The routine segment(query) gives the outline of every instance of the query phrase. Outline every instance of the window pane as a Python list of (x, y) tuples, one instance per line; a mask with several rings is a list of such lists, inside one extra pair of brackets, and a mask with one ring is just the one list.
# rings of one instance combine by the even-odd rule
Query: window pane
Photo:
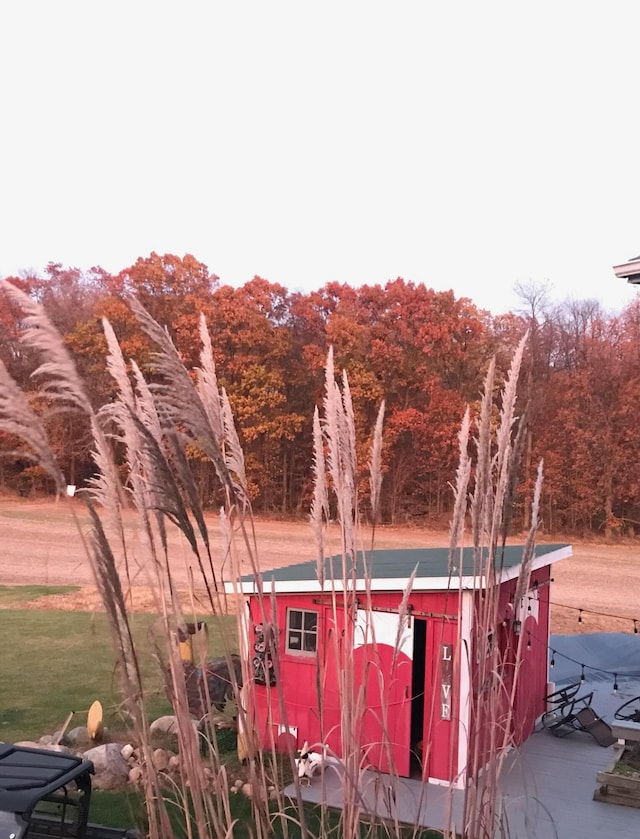
[(303, 637), (304, 643), (304, 651), (311, 652), (316, 652), (316, 639), (317, 637), (315, 633), (309, 633), (305, 632)]
[(304, 626), (305, 630), (317, 630), (317, 612), (307, 611), (304, 614)]
[(298, 610), (289, 610), (289, 627), (293, 629), (298, 629), (302, 628), (302, 611)]
[(290, 631), (288, 637), (288, 642), (287, 646), (292, 649), (301, 649), (301, 638), (302, 634), (301, 631)]

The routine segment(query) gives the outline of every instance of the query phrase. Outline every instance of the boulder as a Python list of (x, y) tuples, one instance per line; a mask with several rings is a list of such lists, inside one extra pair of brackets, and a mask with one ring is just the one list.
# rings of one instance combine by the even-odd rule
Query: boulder
[(79, 726), (72, 729), (65, 734), (62, 739), (63, 743), (74, 748), (87, 748), (92, 744), (86, 726)]
[(53, 744), (42, 747), (49, 750), (58, 752), (64, 754), (73, 754), (73, 750), (67, 746), (62, 744)]
[[(224, 712), (227, 701), (235, 698), (234, 680), (238, 687), (242, 687), (242, 669), (240, 657), (235, 653), (228, 656), (223, 656), (207, 661), (203, 668), (197, 667), (190, 661), (183, 662), (186, 689), (189, 711), (198, 719), (203, 719), (210, 711), (210, 704), (220, 713)], [(169, 699), (172, 700), (171, 691), (168, 690)], [(206, 701), (208, 692), (209, 703)], [(206, 690), (204, 683), (206, 678)]]
[[(150, 725), (150, 734), (172, 734), (177, 736), (178, 732), (178, 721), (176, 716), (170, 715), (165, 715), (153, 721)], [(196, 733), (198, 730), (198, 721), (194, 719), (189, 719)]]
[(139, 785), (142, 781), (143, 775), (143, 771), (142, 767), (138, 765), (134, 765), (129, 771), (128, 776), (129, 783), (135, 786)]
[(237, 653), (227, 656), (220, 657), (207, 662), (205, 666), (205, 674), (209, 696), (212, 706), (223, 713), (227, 701), (235, 698), (234, 691), (234, 682), (241, 688), (243, 682), (241, 660)]
[(161, 748), (156, 748), (153, 753), (153, 763), (155, 767), (158, 771), (165, 771), (169, 764), (169, 755), (166, 750)]
[(93, 747), (82, 754), (83, 758), (91, 761), (95, 769), (95, 775), (93, 781), (93, 788), (106, 790), (120, 788), (129, 778), (129, 767), (121, 752), (121, 747), (116, 743), (108, 743)]
[(14, 744), (15, 746), (39, 749), (43, 749), (51, 751), (55, 751), (64, 754), (71, 754), (73, 750), (63, 745), (57, 745), (50, 742), (48, 743), (29, 741), (19, 741)]

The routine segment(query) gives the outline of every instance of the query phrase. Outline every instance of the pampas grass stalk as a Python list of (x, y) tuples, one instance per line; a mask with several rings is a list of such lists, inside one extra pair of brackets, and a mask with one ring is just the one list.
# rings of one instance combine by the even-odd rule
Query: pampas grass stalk
[[(331, 490), (335, 500), (341, 537), (341, 594), (337, 592), (334, 565), (330, 564), (330, 579), (332, 619), (334, 627), (340, 626), (339, 612), (346, 620), (350, 613), (355, 569), (356, 550), (353, 517), (356, 504), (354, 467), (356, 454), (353, 448), (355, 433), (349, 426), (353, 421), (353, 412), (349, 393), (341, 394), (335, 379), (332, 347), (327, 354), (325, 373), (324, 416), (322, 422), (322, 443), (316, 442), (315, 459), (318, 464), (322, 463), (321, 448), (326, 447), (326, 461)], [(359, 822), (360, 809), (359, 788), (360, 764), (359, 727), (360, 711), (363, 701), (363, 691), (356, 695), (353, 661), (345, 645), (339, 643), (338, 632), (333, 632), (331, 654), (335, 661), (341, 701), (341, 739), (344, 805), (341, 821), (343, 834), (348, 837), (354, 836)], [(353, 630), (347, 625), (345, 629), (348, 638)]]
[[(91, 522), (88, 539), (83, 533), (73, 510), (73, 514), (90, 561), (96, 584), (104, 603), (112, 634), (119, 673), (121, 677), (125, 703), (141, 745), (147, 766), (153, 766), (149, 739), (143, 707), (143, 689), (116, 560), (95, 507), (88, 496), (86, 500)], [(48, 361), (41, 365), (36, 372), (42, 383), (40, 391), (73, 410), (80, 410), (89, 418), (94, 435), (96, 463), (104, 468), (102, 479), (105, 483), (97, 487), (104, 497), (114, 498), (118, 491), (107, 486), (115, 471), (108, 464), (108, 443), (84, 390), (82, 382), (61, 337), (49, 320), (43, 308), (5, 281), (4, 287), (25, 313), (26, 330), (22, 337), (24, 341), (46, 355)], [(165, 808), (156, 806), (161, 797), (157, 773), (149, 771), (144, 774), (145, 796), (151, 836), (169, 836), (170, 826)], [(32, 419), (29, 428), (22, 429), (22, 438), (29, 444), (38, 443), (39, 424)], [(48, 466), (50, 459), (49, 450), (38, 445), (33, 452), (43, 466)]]
[[(517, 687), (522, 653), (522, 635), (518, 640), (508, 713), (504, 715), (502, 711), (505, 688), (501, 675), (500, 653), (494, 640), (497, 631), (502, 563), (501, 547), (506, 543), (506, 529), (512, 501), (511, 489), (515, 483), (514, 474), (518, 461), (514, 454), (514, 432), (517, 383), (527, 337), (525, 334), (516, 351), (501, 396), (500, 418), (495, 438), (495, 455), (492, 451), (492, 395), (494, 376), (494, 365), (488, 370), (478, 425), (476, 483), (470, 507), (471, 512), (476, 588), (481, 594), (476, 600), (475, 635), (474, 639), (475, 659), (469, 662), (472, 683), (475, 687), (472, 698), (471, 716), (474, 722), (474, 733), (469, 742), (470, 756), (464, 803), (463, 834), (470, 839), (482, 839), (494, 836), (500, 817), (500, 782), (505, 756), (511, 743), (512, 708)], [(537, 512), (543, 475), (540, 470), (537, 483), (532, 526), (525, 547), (516, 588), (516, 603), (519, 593), (525, 592), (529, 584), (538, 520)], [(452, 528), (451, 547), (457, 539), (455, 524)]]
[[(146, 542), (147, 556), (139, 561), (155, 593), (164, 631), (162, 657), (167, 665), (183, 763), (183, 798), (191, 814), (185, 824), (188, 833), (193, 818), (193, 834), (204, 837), (231, 834), (232, 828), (228, 805), (219, 807), (206, 783), (188, 708), (183, 666), (177, 652), (176, 633), (185, 624), (172, 577), (165, 521), (170, 520), (184, 533), (197, 561), (201, 578), (208, 584), (206, 567), (200, 560), (198, 540), (182, 498), (183, 491), (196, 515), (201, 540), (209, 547), (202, 514), (195, 504), (195, 494), (180, 453), (176, 433), (169, 425), (172, 405), (166, 391), (148, 389), (136, 365), (131, 365), (136, 386), (131, 385), (128, 371), (109, 323), (104, 323), (109, 351), (107, 366), (118, 386), (118, 396), (110, 408), (95, 416), (60, 337), (38, 306), (16, 292), (15, 298), (27, 309), (29, 330), (25, 338), (53, 360), (39, 367), (39, 376), (50, 377), (42, 384), (42, 392), (59, 400), (64, 405), (87, 413), (95, 440), (94, 457), (100, 473), (79, 497), (85, 500), (92, 520), (86, 548), (111, 626), (124, 698), (143, 757), (143, 780), (151, 838), (172, 835), (160, 777), (153, 763), (153, 751), (143, 703), (144, 690), (139, 671), (117, 561), (94, 503), (102, 503), (112, 517), (121, 517), (121, 490), (103, 423), (113, 429), (112, 437), (125, 453), (131, 497), (138, 512)], [(27, 403), (7, 377), (0, 377), (0, 406), (11, 407), (14, 418), (9, 429), (30, 444), (35, 458), (52, 474), (59, 490), (64, 480), (35, 414), (26, 412)], [(219, 449), (216, 467), (228, 489), (233, 487)], [(259, 835), (266, 835), (268, 820), (263, 802), (257, 822), (263, 825)], [(165, 340), (163, 349), (170, 358), (169, 373), (181, 374)], [(197, 410), (201, 411), (192, 429), (205, 422), (201, 399), (193, 398)], [(224, 769), (217, 764), (214, 776), (224, 780)], [(183, 376), (180, 380), (183, 394), (191, 380)], [(236, 442), (232, 438), (229, 448), (237, 459)], [(16, 421), (16, 416), (25, 422), (23, 428)]]
[[(111, 406), (95, 414), (63, 342), (39, 306), (5, 282), (5, 289), (26, 313), (26, 340), (48, 356), (37, 372), (43, 393), (66, 408), (84, 413), (91, 425), (97, 474), (84, 498), (91, 522), (88, 534), (81, 533), (110, 624), (124, 699), (144, 757), (144, 787), (151, 839), (172, 836), (163, 781), (154, 764), (152, 743), (144, 707), (144, 691), (119, 566), (129, 562), (122, 518), (126, 498), (114, 464), (113, 446), (120, 448), (127, 471), (127, 494), (137, 514), (144, 540), (137, 570), (154, 590), (159, 618), (158, 652), (177, 722), (177, 737), (183, 766), (174, 790), (184, 814), (184, 835), (205, 839), (234, 834), (227, 775), (215, 738), (208, 741), (204, 759), (192, 724), (183, 663), (178, 652), (177, 633), (186, 626), (185, 609), (174, 581), (167, 531), (169, 523), (184, 535), (192, 561), (191, 612), (196, 613), (195, 585), (203, 585), (208, 593), (208, 609), (213, 617), (223, 613), (224, 605), (205, 519), (185, 449), (194, 445), (209, 458), (226, 499), (218, 521), (223, 534), (222, 562), (234, 582), (247, 573), (237, 543), (243, 548), (259, 594), (259, 609), (276, 672), (280, 669), (275, 597), (262, 592), (259, 553), (252, 519), (242, 450), (226, 392), (218, 386), (211, 343), (204, 318), (200, 318), (201, 367), (194, 373), (187, 371), (168, 334), (135, 299), (129, 302), (144, 331), (156, 343), (154, 384), (148, 384), (135, 362), (124, 360), (112, 325), (103, 321), (108, 350), (106, 365), (118, 389)], [(490, 839), (498, 824), (501, 774), (510, 736), (512, 710), (501, 716), (502, 682), (497, 648), (485, 649), (490, 634), (495, 633), (503, 546), (515, 479), (514, 433), (517, 383), (526, 337), (516, 351), (501, 397), (501, 409), (495, 435), (494, 393), (495, 361), (487, 372), (475, 439), (475, 462), (470, 455), (471, 417), (466, 411), (458, 437), (460, 453), (449, 542), (450, 596), (461, 602), (462, 590), (455, 590), (457, 552), (463, 547), (468, 517), (474, 558), (475, 624), (472, 650), (464, 649), (459, 635), (455, 667), (470, 667), (474, 732), (469, 741), (462, 832), (465, 839)], [(357, 451), (354, 410), (346, 372), (337, 384), (332, 348), (327, 355), (322, 411), (314, 414), (314, 490), (310, 520), (317, 553), (318, 577), (335, 630), (327, 646), (334, 663), (340, 699), (342, 798), (340, 836), (351, 839), (361, 835), (363, 807), (361, 784), (368, 760), (363, 751), (363, 720), (367, 712), (369, 676), (383, 696), (390, 677), (373, 653), (361, 675), (354, 662), (352, 639), (359, 630), (375, 643), (370, 574), (360, 528)], [(240, 691), (234, 669), (230, 667), (249, 778), (254, 792), (251, 803), (253, 836), (271, 837), (275, 818), (286, 835), (290, 818), (305, 836), (310, 836), (300, 790), (296, 792), (297, 816), (284, 812), (284, 797), (278, 792), (279, 812), (270, 814), (268, 789), (278, 758), (274, 745), (263, 751), (255, 727), (253, 685), (244, 615), (239, 614), (243, 686)], [(22, 439), (61, 491), (65, 482), (38, 417), (4, 368), (0, 366), (0, 428)], [(383, 403), (373, 432), (369, 468), (373, 547), (381, 494)], [(516, 591), (518, 598), (528, 591), (538, 523), (542, 473), (540, 465), (532, 510), (532, 521)], [(392, 669), (396, 666), (409, 617), (415, 571), (408, 581), (400, 600)], [(324, 560), (330, 506), (336, 509), (341, 543), (336, 563)], [(376, 711), (392, 776), (398, 777), (389, 740), (393, 710), (384, 703)], [(400, 836), (402, 824), (390, 798), (390, 820), (385, 826), (388, 835)], [(317, 683), (322, 736), (328, 736), (323, 685)], [(99, 506), (116, 525), (116, 550), (100, 517)], [(286, 721), (287, 701), (278, 683), (270, 691)], [(365, 592), (356, 591), (359, 554), (365, 566)], [(513, 706), (522, 644), (521, 637), (510, 698)], [(329, 832), (327, 812), (322, 804), (322, 835)], [(205, 679), (204, 699), (211, 703)], [(486, 694), (476, 688), (487, 683)], [(488, 744), (480, 732), (489, 731)]]
[(371, 543), (372, 550), (375, 542), (375, 530), (379, 515), (380, 500), (382, 481), (382, 456), (383, 428), (385, 409), (385, 402), (382, 401), (378, 413), (374, 429), (373, 438), (370, 452), (369, 473), (371, 508), (371, 524), (372, 528)]
[(25, 344), (38, 350), (46, 360), (33, 372), (33, 377), (41, 382), (41, 392), (54, 400), (76, 409), (87, 416), (92, 414), (92, 407), (72, 358), (58, 331), (51, 322), (42, 306), (33, 300), (24, 292), (6, 280), (0, 280), (0, 284), (12, 300), (23, 312), (23, 328), (21, 339)]
[(324, 443), (317, 405), (314, 410), (313, 423), (313, 470), (314, 484), (310, 515), (310, 521), (316, 547), (317, 567), (317, 575), (321, 590), (324, 586), (324, 569), (325, 547), (324, 535), (325, 525), (329, 518), (329, 507), (324, 450)]
[(469, 408), (467, 408), (458, 434), (459, 460), (456, 475), (456, 480), (453, 492), (454, 496), (453, 514), (450, 527), (449, 550), (449, 573), (451, 578), (454, 566), (456, 552), (463, 546), (464, 536), (465, 519), (468, 503), (467, 493), (471, 471), (471, 459), (468, 451), (471, 421)]
[(50, 445), (44, 428), (38, 416), (29, 403), (28, 399), (10, 375), (4, 363), (0, 359), (0, 430), (24, 441), (28, 448), (19, 454), (39, 464), (52, 479), (57, 493), (62, 493), (66, 482)]

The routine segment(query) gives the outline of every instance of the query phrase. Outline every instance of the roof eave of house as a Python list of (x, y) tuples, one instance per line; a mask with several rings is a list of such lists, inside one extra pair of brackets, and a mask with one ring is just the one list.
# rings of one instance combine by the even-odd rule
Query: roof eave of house
[(640, 258), (636, 258), (628, 262), (613, 267), (616, 277), (624, 279), (626, 278), (629, 283), (636, 284), (640, 283)]

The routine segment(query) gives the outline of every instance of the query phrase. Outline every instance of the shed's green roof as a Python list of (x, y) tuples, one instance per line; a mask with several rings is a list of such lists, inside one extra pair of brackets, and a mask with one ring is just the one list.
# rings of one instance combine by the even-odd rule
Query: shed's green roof
[[(449, 548), (429, 548), (425, 549), (390, 549), (359, 552), (356, 558), (355, 577), (359, 579), (367, 578), (374, 580), (408, 578), (417, 567), (416, 578), (446, 578), (449, 574)], [(264, 582), (298, 582), (313, 581), (317, 579), (317, 563), (312, 561), (262, 572)], [(516, 545), (497, 550), (495, 561), (496, 572), (516, 568), (522, 561), (524, 546)], [(460, 568), (460, 550), (455, 554), (455, 576), (470, 577), (483, 572), (481, 567), (475, 568), (474, 549), (464, 548), (462, 554), (462, 568)], [(343, 572), (341, 555), (325, 558), (325, 579), (342, 579)], [(538, 559), (568, 546), (562, 544), (536, 545), (534, 556)], [(254, 579), (252, 575), (242, 577), (242, 583), (249, 583)], [(347, 573), (350, 578), (353, 570), (348, 562)]]

